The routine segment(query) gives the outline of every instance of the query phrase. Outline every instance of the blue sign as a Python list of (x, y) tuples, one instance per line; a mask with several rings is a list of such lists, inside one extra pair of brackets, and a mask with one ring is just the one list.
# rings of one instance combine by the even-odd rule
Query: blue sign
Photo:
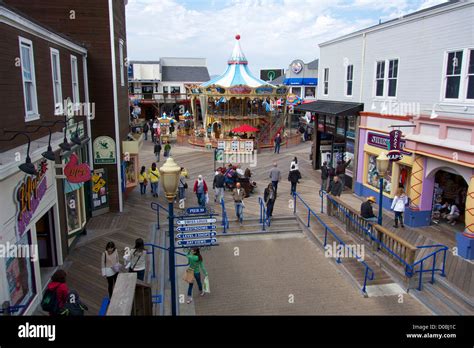
[(212, 245), (217, 243), (217, 239), (215, 238), (211, 238), (209, 239), (200, 239), (182, 240), (178, 240), (177, 243), (180, 246), (203, 246)]
[(207, 224), (211, 224), (216, 222), (217, 220), (214, 218), (199, 218), (197, 219), (187, 219), (177, 220), (177, 224), (180, 225), (192, 225)]
[(176, 237), (179, 239), (184, 239), (203, 238), (209, 238), (214, 237), (218, 234), (215, 232), (202, 232), (198, 233), (178, 233)]
[(176, 231), (179, 232), (187, 232), (200, 231), (204, 231), (215, 230), (217, 226), (213, 225), (206, 225), (204, 226), (180, 226), (176, 228)]
[(190, 207), (192, 208), (187, 208), (187, 214), (203, 214), (207, 212), (206, 208), (202, 207)]

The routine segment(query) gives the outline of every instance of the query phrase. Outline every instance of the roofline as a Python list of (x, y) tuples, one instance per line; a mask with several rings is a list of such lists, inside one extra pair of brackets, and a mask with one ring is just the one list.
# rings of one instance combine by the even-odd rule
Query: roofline
[(134, 60), (129, 60), (129, 64), (160, 64), (160, 61), (150, 61)]
[(25, 32), (29, 33), (42, 39), (83, 54), (83, 55), (87, 55), (87, 49), (80, 45), (37, 23), (25, 17), (11, 8), (6, 6), (3, 2), (0, 2), (0, 22)]
[(421, 18), (435, 16), (441, 13), (451, 11), (458, 10), (459, 8), (473, 6), (474, 2), (457, 1), (452, 3), (450, 2), (442, 3), (427, 9), (420, 10), (399, 18), (393, 19), (383, 23), (374, 25), (334, 39), (317, 44), (320, 47), (330, 45), (337, 42), (374, 32), (379, 30), (383, 30), (393, 26), (402, 25), (409, 22), (417, 20)]

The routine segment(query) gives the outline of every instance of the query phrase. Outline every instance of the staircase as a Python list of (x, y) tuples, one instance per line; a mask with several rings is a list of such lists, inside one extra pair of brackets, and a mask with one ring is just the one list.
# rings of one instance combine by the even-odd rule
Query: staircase
[(288, 233), (302, 233), (303, 231), (296, 217), (292, 215), (273, 217), (270, 226), (266, 226), (264, 231), (262, 225), (258, 218), (250, 218), (246, 219), (244, 214), (244, 220), (242, 224), (239, 223), (234, 216), (229, 216), (229, 226), (224, 234), (223, 226), (219, 225), (217, 229), (217, 236), (221, 237), (243, 235), (267, 234)]
[(286, 120), (282, 113), (278, 113), (271, 117), (271, 121), (264, 124), (260, 131), (260, 144), (271, 145), (276, 134), (281, 131), (283, 127)]

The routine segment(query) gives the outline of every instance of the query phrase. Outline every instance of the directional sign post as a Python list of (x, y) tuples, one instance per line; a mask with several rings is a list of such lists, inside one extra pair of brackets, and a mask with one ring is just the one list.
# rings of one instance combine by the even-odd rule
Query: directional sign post
[(191, 215), (194, 214), (205, 214), (207, 211), (207, 209), (203, 207), (189, 207), (191, 208), (187, 208), (186, 212)]
[(183, 219), (177, 220), (177, 224), (180, 225), (190, 225), (207, 224), (211, 224), (216, 222), (217, 220), (214, 218), (198, 218), (196, 219)]
[(182, 240), (178, 240), (177, 243), (180, 246), (195, 247), (212, 245), (217, 243), (217, 239), (215, 238), (211, 238), (209, 239), (198, 239)]
[(205, 226), (180, 226), (176, 228), (176, 231), (179, 232), (187, 232), (202, 231), (215, 230), (217, 226), (213, 225), (207, 225)]
[(214, 237), (218, 234), (215, 232), (202, 232), (198, 233), (179, 233), (175, 236), (179, 239), (184, 239), (203, 238), (209, 238)]

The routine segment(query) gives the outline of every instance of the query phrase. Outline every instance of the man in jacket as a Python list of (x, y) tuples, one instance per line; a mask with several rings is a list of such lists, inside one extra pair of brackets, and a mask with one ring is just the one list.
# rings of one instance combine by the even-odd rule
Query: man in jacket
[(331, 195), (338, 197), (340, 196), (343, 190), (342, 184), (340, 180), (339, 181), (339, 177), (335, 176), (334, 179), (334, 181), (331, 190)]
[(161, 161), (160, 160), (160, 155), (162, 148), (162, 147), (159, 140), (155, 143), (154, 150), (154, 152), (157, 159), (157, 162)]
[(329, 176), (327, 164), (326, 160), (323, 164), (323, 165), (321, 168), (321, 182), (322, 180), (321, 186), (321, 190), (326, 191), (327, 189), (327, 181)]
[(275, 140), (274, 138), (275, 149), (274, 153), (278, 153), (279, 154), (281, 144), (282, 140), (281, 135), (278, 133), (275, 138)]
[(352, 159), (348, 159), (350, 160), (346, 162), (343, 160), (339, 161), (336, 170), (336, 174), (341, 180), (342, 186), (344, 190), (345, 184), (345, 174), (347, 166), (349, 165)]
[(245, 192), (241, 187), (240, 183), (237, 183), (232, 193), (232, 196), (234, 200), (235, 210), (238, 222), (239, 220), (241, 225), (243, 221), (243, 209), (244, 207), (243, 200), (245, 196)]
[(145, 122), (145, 124), (143, 126), (143, 131), (145, 138), (144, 140), (146, 141), (148, 136), (149, 128), (149, 126), (147, 122)]
[(197, 197), (198, 203), (201, 207), (205, 207), (206, 203), (206, 195), (208, 192), (207, 184), (206, 183), (202, 176), (203, 175), (199, 175), (197, 180), (195, 182), (193, 191), (196, 193)]
[(215, 191), (215, 200), (214, 198), (215, 203), (219, 203), (222, 201), (220, 200), (224, 198), (224, 191), (225, 177), (221, 170), (217, 170), (217, 173), (214, 178), (213, 184), (213, 188)]
[(361, 206), (361, 217), (368, 221), (372, 222), (376, 222), (378, 221), (377, 217), (373, 214), (372, 204), (376, 202), (376, 201), (375, 197), (371, 196), (367, 198), (367, 201), (362, 203)]
[(281, 173), (277, 166), (277, 165), (276, 161), (273, 165), (273, 167), (270, 172), (270, 174), (269, 176), (272, 182), (273, 188), (274, 186), (275, 195), (277, 195), (277, 191), (278, 183), (281, 179)]

